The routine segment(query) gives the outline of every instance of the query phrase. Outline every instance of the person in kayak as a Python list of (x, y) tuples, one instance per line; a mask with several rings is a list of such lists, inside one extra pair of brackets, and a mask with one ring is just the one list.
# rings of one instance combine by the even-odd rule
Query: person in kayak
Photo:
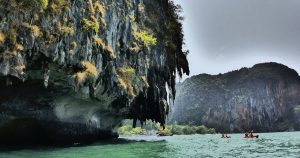
[(249, 137), (249, 133), (247, 131), (245, 134), (245, 138), (248, 137)]
[(231, 137), (226, 134), (226, 138), (231, 138)]
[(226, 134), (222, 134), (221, 138), (232, 138), (229, 136), (225, 133)]
[(253, 130), (251, 130), (250, 133), (250, 137), (254, 137), (253, 132)]
[(258, 135), (253, 135), (253, 129), (252, 131), (246, 132), (244, 138), (258, 138), (260, 136)]

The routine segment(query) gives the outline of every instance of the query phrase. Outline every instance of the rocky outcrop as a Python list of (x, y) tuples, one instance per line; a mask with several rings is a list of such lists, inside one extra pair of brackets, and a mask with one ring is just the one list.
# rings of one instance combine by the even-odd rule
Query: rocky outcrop
[[(167, 99), (175, 95), (175, 72), (184, 73), (189, 73), (188, 63), (186, 59), (186, 53), (182, 51), (182, 28), (178, 14), (179, 8), (170, 1), (166, 0), (27, 0), (0, 0), (0, 111), (0, 142), (23, 142), (42, 139), (34, 137), (39, 135), (45, 140), (68, 142), (79, 142), (114, 136), (113, 129), (125, 118), (143, 121), (149, 119), (164, 124), (168, 109)], [(173, 94), (168, 95), (165, 83)]]
[(190, 78), (179, 84), (174, 108), (173, 109), (171, 120), (180, 124), (203, 124), (209, 127), (215, 128), (219, 131), (224, 132), (242, 132), (253, 129), (257, 132), (277, 131), (300, 130), (299, 118), (300, 114), (299, 112), (300, 96), (300, 78), (297, 72), (283, 65), (275, 63), (264, 63), (255, 65), (251, 68), (243, 68), (239, 70), (223, 74), (215, 75), (201, 74)]

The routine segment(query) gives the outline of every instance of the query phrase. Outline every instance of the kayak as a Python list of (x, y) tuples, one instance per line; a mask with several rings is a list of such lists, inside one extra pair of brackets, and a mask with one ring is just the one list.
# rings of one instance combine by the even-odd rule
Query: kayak
[(243, 138), (259, 138), (259, 135), (254, 135), (256, 136), (249, 136)]

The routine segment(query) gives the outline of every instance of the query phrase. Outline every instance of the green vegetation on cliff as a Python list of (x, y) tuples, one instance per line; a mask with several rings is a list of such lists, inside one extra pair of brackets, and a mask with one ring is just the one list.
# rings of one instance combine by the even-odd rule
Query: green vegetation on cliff
[[(165, 124), (167, 115), (169, 111), (168, 98), (166, 87), (166, 82), (169, 90), (173, 92), (171, 97), (175, 97), (175, 88), (176, 74), (182, 75), (184, 73), (189, 74), (188, 62), (186, 58), (187, 52), (182, 50), (183, 37), (180, 13), (181, 9), (170, 0), (149, 0), (137, 1), (121, 0), (117, 1), (109, 0), (88, 0), (84, 1), (70, 0), (0, 0), (0, 80), (1, 86), (12, 85), (11, 89), (20, 87), (19, 80), (23, 82), (22, 86), (37, 87), (39, 82), (49, 89), (42, 89), (49, 92), (45, 98), (49, 98), (47, 105), (57, 104), (59, 97), (73, 97), (70, 102), (62, 105), (74, 105), (73, 100), (85, 102), (86, 107), (97, 107), (92, 109), (96, 111), (108, 111), (118, 118), (125, 118), (142, 121), (151, 120)], [(92, 116), (84, 117), (73, 117), (69, 119), (83, 118), (88, 119)], [(6, 101), (11, 101), (9, 97), (0, 96)], [(87, 123), (88, 120), (81, 120)], [(65, 98), (64, 102), (68, 102)]]
[(300, 105), (298, 105), (294, 107), (294, 111), (297, 113), (300, 113)]
[(141, 31), (143, 32), (139, 33), (139, 37), (143, 42), (148, 49), (150, 46), (155, 46), (157, 43), (157, 39), (150, 34), (145, 31)]

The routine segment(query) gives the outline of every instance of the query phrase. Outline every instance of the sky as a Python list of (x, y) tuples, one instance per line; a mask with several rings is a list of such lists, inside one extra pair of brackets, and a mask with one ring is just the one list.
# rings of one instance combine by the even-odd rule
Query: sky
[(300, 68), (300, 0), (173, 0), (178, 4), (182, 5), (184, 18), (183, 25), (185, 37), (186, 48), (190, 50), (188, 57), (191, 71), (191, 75), (195, 75), (203, 73), (214, 74), (224, 73), (233, 70), (239, 69), (243, 67), (251, 67), (257, 63), (268, 62), (278, 62), (295, 69), (299, 74)]

